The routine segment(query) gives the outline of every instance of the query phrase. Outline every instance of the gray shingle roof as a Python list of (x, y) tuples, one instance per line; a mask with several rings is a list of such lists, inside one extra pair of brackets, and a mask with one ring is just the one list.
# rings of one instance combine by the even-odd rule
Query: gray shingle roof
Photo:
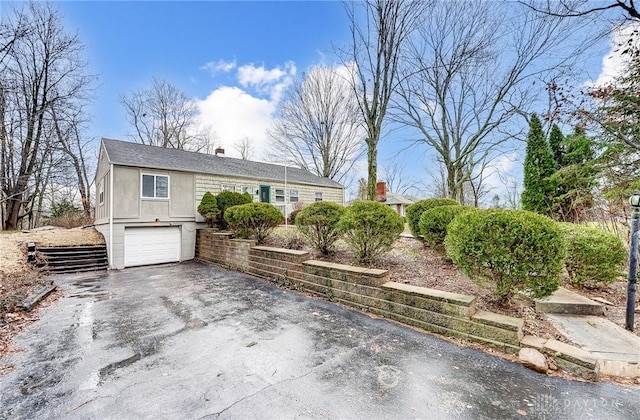
[[(108, 161), (113, 164), (154, 169), (174, 170), (216, 175), (235, 176), (260, 180), (284, 181), (284, 166), (266, 163), (185, 151), (103, 138), (102, 143), (106, 151)], [(287, 181), (290, 182), (339, 188), (344, 187), (331, 179), (317, 176), (305, 170), (295, 167), (287, 167)]]
[(395, 193), (391, 192), (387, 192), (386, 195), (387, 200), (386, 198), (385, 204), (412, 204), (415, 202), (414, 201), (400, 194)]

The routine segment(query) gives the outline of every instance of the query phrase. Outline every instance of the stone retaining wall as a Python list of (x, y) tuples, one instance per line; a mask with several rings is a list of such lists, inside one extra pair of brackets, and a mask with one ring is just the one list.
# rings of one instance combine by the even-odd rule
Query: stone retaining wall
[(308, 252), (260, 246), (255, 246), (252, 241), (233, 239), (231, 234), (201, 229), (198, 234), (196, 258), (241, 271), (323, 297), (333, 301), (377, 314), (400, 322), (444, 335), (482, 343), (512, 353), (518, 352), (523, 334), (523, 320), (497, 314), (475, 310), (476, 297), (419, 287), (388, 281), (388, 271), (332, 263), (324, 261), (310, 260)]
[(197, 231), (196, 240), (196, 258), (210, 262), (238, 271), (246, 271), (249, 264), (249, 250), (257, 243), (253, 240), (237, 239), (232, 239), (233, 234), (229, 233), (224, 233), (211, 229), (201, 229)]

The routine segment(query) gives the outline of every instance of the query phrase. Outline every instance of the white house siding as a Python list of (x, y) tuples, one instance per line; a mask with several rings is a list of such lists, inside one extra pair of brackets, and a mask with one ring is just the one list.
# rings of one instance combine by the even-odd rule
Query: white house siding
[[(100, 223), (108, 220), (109, 212), (108, 202), (110, 191), (109, 175), (110, 165), (105, 156), (104, 153), (101, 153), (99, 159), (96, 172), (96, 177), (94, 181), (94, 188), (95, 206), (94, 223)], [(99, 190), (101, 181), (104, 186), (104, 191), (103, 202), (99, 204)]]
[[(236, 177), (230, 177), (202, 174), (195, 174), (195, 209), (199, 205), (203, 195), (207, 192), (211, 192), (214, 196), (223, 190), (223, 185), (234, 185), (236, 192), (242, 192), (242, 187), (246, 186), (250, 187), (250, 191), (254, 201), (259, 201), (259, 196), (256, 192), (260, 185), (267, 185), (271, 187), (270, 203), (276, 205), (284, 205), (284, 202), (276, 202), (275, 195), (275, 189), (285, 189), (285, 182), (260, 180)], [(329, 201), (344, 205), (344, 192), (342, 188), (303, 184), (288, 182), (285, 193), (287, 202), (292, 207), (294, 203), (289, 203), (288, 195), (290, 190), (298, 190), (298, 202), (305, 205), (315, 202), (315, 196), (316, 192), (321, 192), (323, 201)], [(197, 214), (197, 220), (202, 221), (201, 217)]]

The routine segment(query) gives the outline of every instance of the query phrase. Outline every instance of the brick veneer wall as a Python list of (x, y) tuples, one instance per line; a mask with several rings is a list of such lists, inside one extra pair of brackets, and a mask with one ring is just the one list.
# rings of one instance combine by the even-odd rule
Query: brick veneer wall
[(260, 246), (255, 246), (252, 241), (233, 239), (229, 233), (220, 233), (208, 229), (198, 231), (196, 258), (288, 285), (296, 289), (312, 293), (340, 303), (375, 313), (400, 322), (444, 335), (481, 343), (513, 353), (518, 351), (523, 337), (523, 320), (488, 312), (477, 310), (475, 297), (419, 287), (388, 281), (388, 271), (310, 260), (308, 252)]

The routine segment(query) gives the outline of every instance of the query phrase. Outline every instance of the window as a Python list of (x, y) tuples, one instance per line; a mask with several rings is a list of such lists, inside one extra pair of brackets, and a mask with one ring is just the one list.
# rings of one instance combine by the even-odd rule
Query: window
[(256, 189), (250, 186), (242, 186), (241, 189), (242, 194), (247, 193), (251, 195), (254, 195)]
[(289, 193), (290, 196), (289, 199), (290, 202), (298, 202), (298, 190), (290, 190)]
[(222, 191), (228, 191), (235, 192), (236, 188), (235, 189), (235, 185), (227, 185), (223, 184), (222, 187)]
[(275, 189), (275, 201), (278, 202), (285, 202), (285, 190), (283, 189)]
[(316, 192), (315, 195), (315, 199), (316, 203), (318, 201), (322, 201), (323, 199), (323, 193), (321, 192)]
[(104, 202), (104, 179), (100, 181), (98, 189), (99, 203), (99, 204), (103, 204)]
[(165, 175), (160, 175), (142, 174), (142, 198), (169, 198), (169, 176)]

